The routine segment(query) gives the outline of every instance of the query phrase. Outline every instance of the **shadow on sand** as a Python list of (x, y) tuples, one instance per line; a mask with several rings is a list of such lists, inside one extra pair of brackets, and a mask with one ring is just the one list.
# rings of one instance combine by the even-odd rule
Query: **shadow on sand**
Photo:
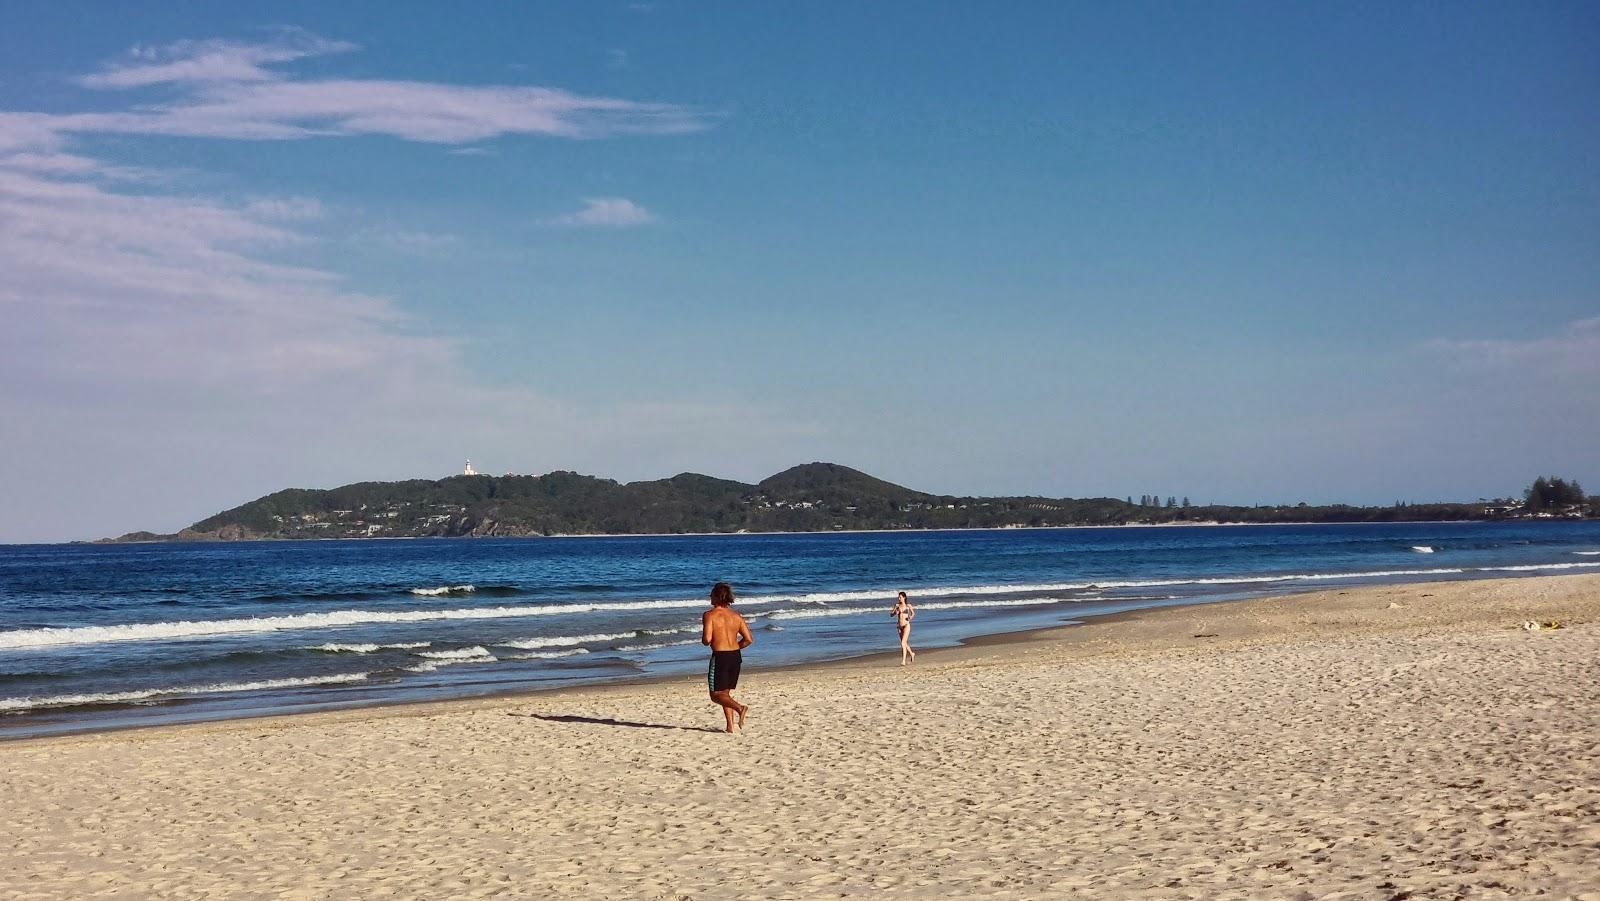
[(687, 731), (696, 732), (709, 732), (721, 734), (723, 730), (707, 727), (693, 727), (629, 721), (610, 718), (602, 718), (572, 715), (549, 715), (533, 713), (506, 713), (510, 716), (539, 719), (550, 722), (588, 724), (637, 728)]

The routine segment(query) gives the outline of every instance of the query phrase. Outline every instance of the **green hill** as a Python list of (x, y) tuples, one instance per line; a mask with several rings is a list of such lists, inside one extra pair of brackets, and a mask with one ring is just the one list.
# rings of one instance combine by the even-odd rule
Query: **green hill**
[(172, 536), (137, 531), (116, 541), (568, 535), (1024, 527), (1203, 522), (1345, 522), (1484, 518), (1482, 504), (1396, 505), (1392, 507), (1313, 506), (1196, 506), (1147, 497), (1140, 503), (1112, 498), (956, 497), (913, 490), (838, 464), (815, 462), (793, 467), (754, 485), (687, 472), (666, 479), (625, 483), (561, 470), (538, 476), (457, 476), (436, 480), (355, 483), (331, 489), (286, 489), (201, 520)]

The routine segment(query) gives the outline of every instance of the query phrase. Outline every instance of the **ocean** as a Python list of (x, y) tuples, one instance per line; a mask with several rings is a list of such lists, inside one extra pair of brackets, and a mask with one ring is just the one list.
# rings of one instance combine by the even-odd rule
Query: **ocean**
[(1357, 524), (688, 536), (0, 546), (0, 738), (487, 694), (704, 671), (698, 616), (713, 581), (729, 580), (757, 638), (745, 666), (756, 679), (762, 667), (852, 657), (897, 647), (890, 607), (896, 590), (907, 590), (918, 608), (913, 643), (920, 648), (952, 645), (968, 637), (1071, 623), (1133, 609), (1361, 584), (1600, 571), (1600, 522)]

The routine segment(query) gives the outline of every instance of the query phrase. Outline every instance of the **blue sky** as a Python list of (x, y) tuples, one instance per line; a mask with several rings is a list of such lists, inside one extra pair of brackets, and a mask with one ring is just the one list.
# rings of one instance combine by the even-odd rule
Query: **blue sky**
[(1589, 4), (968, 4), (697, 4), (660, 2), (509, 4), (26, 4), (0, 12), (0, 416), (8, 423), (0, 469), (0, 540), (62, 540), (144, 528), (168, 530), (276, 488), (448, 474), (469, 456), (491, 472), (572, 469), (629, 480), (692, 470), (753, 481), (800, 461), (835, 460), (920, 489), (955, 493), (1164, 494), (1235, 503), (1463, 499), (1515, 492), (1542, 471), (1600, 484), (1600, 55), (1600, 17)]

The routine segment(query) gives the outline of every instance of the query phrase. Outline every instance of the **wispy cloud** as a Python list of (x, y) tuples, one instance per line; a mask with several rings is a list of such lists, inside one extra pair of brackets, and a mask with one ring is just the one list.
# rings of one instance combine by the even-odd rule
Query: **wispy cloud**
[(580, 210), (548, 220), (554, 225), (578, 227), (630, 227), (646, 225), (656, 222), (657, 218), (653, 213), (631, 200), (618, 197), (584, 198), (585, 206)]
[(254, 44), (218, 41), (187, 42), (156, 50), (137, 50), (131, 59), (79, 80), (86, 87), (111, 90), (170, 84), (180, 93), (176, 99), (106, 112), (48, 113), (0, 113), (0, 152), (55, 152), (73, 134), (139, 134), (255, 140), (284, 140), (357, 135), (385, 135), (418, 142), (463, 144), (516, 134), (592, 139), (617, 134), (674, 134), (701, 130), (712, 123), (708, 114), (680, 105), (580, 94), (553, 87), (505, 85), (465, 86), (430, 82), (366, 79), (294, 79), (274, 67), (310, 56), (352, 50), (354, 45), (294, 30), (276, 41)]
[(100, 72), (78, 78), (79, 83), (90, 88), (122, 89), (173, 83), (207, 83), (275, 80), (282, 75), (265, 67), (309, 57), (356, 50), (356, 44), (323, 38), (300, 29), (282, 29), (273, 40), (255, 44), (221, 40), (181, 41), (162, 47), (136, 46), (129, 51), (127, 60), (109, 64)]
[(1459, 365), (1482, 368), (1515, 369), (1529, 373), (1544, 373), (1556, 375), (1600, 375), (1600, 316), (1572, 321), (1553, 334), (1525, 339), (1436, 339), (1426, 343), (1425, 347)]

